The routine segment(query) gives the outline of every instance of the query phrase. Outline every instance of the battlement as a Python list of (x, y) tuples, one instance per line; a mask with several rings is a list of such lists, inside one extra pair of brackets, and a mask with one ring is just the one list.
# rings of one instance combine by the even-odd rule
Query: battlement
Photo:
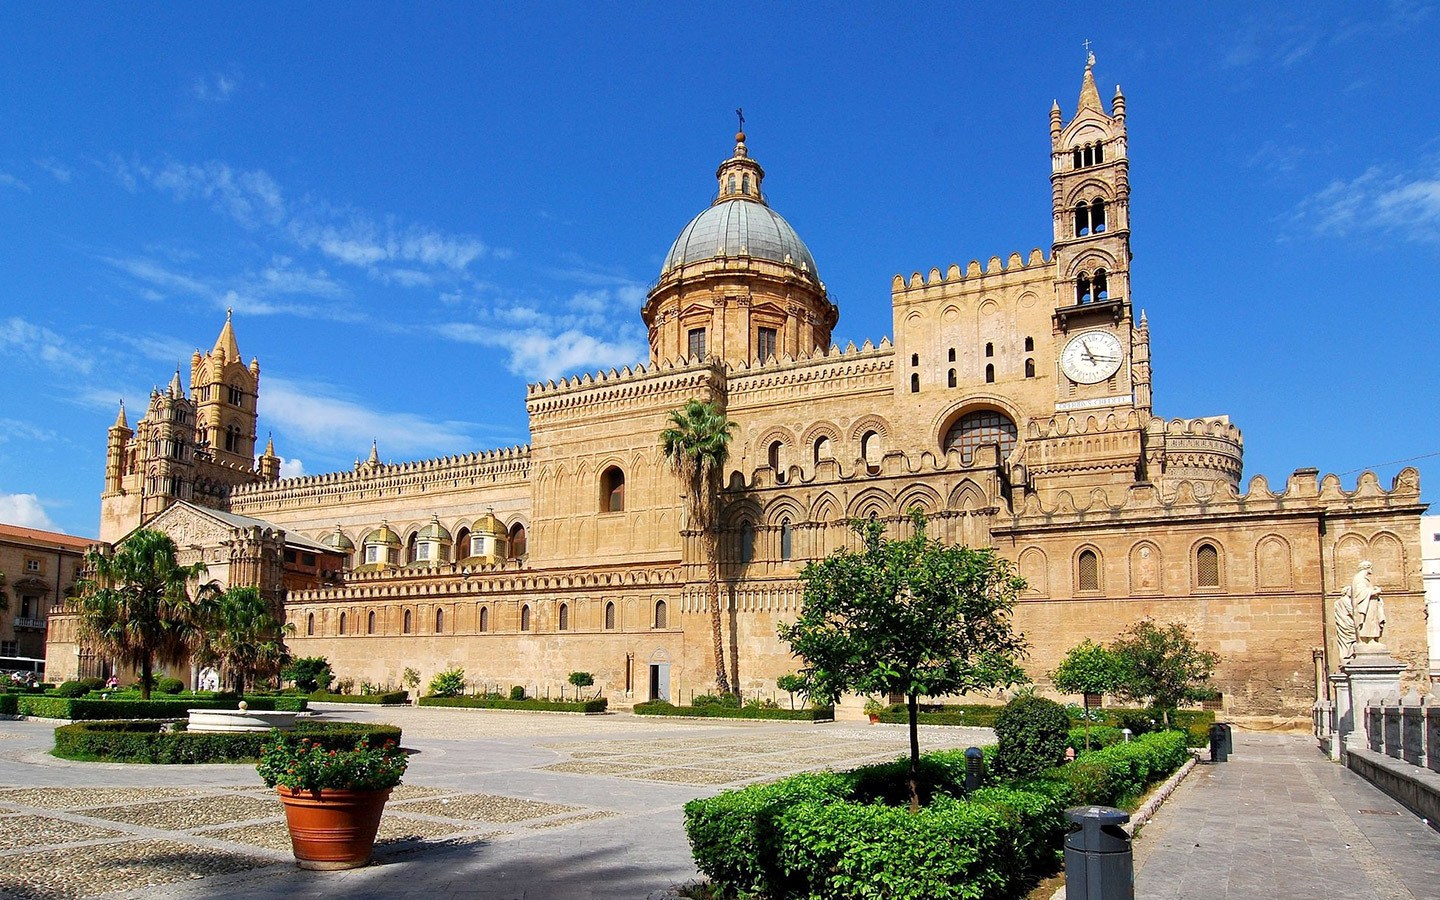
[(793, 357), (788, 353), (762, 361), (758, 360), (729, 367), (727, 371), (729, 378), (728, 389), (732, 394), (861, 376), (887, 373), (893, 369), (893, 346), (888, 337), (883, 337), (877, 346), (868, 339), (858, 348), (850, 341), (843, 349), (835, 345)]
[(994, 472), (1001, 464), (996, 446), (977, 447), (969, 463), (964, 462), (959, 448), (940, 453), (927, 450), (914, 454), (908, 454), (900, 450), (891, 450), (885, 453), (878, 463), (872, 465), (861, 457), (847, 463), (832, 457), (807, 466), (792, 464), (785, 468), (783, 481), (779, 480), (775, 471), (768, 465), (753, 466), (748, 476), (740, 470), (731, 472), (725, 490), (735, 492), (781, 487), (792, 488), (799, 486), (824, 485), (850, 481), (874, 482), (878, 478), (926, 475), (936, 473), (961, 473), (972, 477), (978, 472)]
[(509, 560), (487, 565), (465, 565), (454, 563), (417, 569), (404, 569), (348, 574), (343, 585), (290, 592), (285, 603), (291, 607), (308, 604), (407, 599), (430, 601), (503, 597), (510, 598), (517, 594), (550, 591), (585, 591), (678, 585), (682, 583), (681, 570), (674, 566), (616, 566), (534, 570), (517, 561)]
[(1080, 497), (1063, 490), (1057, 493), (1053, 504), (1044, 504), (1038, 494), (1028, 494), (1010, 526), (1016, 528), (1094, 524), (1134, 523), (1148, 519), (1171, 521), (1188, 517), (1204, 517), (1226, 514), (1293, 512), (1319, 512), (1326, 509), (1350, 511), (1412, 509), (1420, 506), (1419, 471), (1409, 466), (1396, 475), (1389, 490), (1382, 488), (1375, 473), (1367, 470), (1358, 477), (1354, 491), (1345, 491), (1338, 476), (1331, 474), (1320, 479), (1315, 469), (1300, 469), (1290, 476), (1283, 491), (1273, 492), (1264, 476), (1254, 476), (1243, 494), (1228, 485), (1178, 479), (1166, 488), (1149, 483), (1135, 484), (1114, 498), (1104, 488), (1095, 488)]
[(978, 259), (972, 259), (963, 271), (958, 264), (952, 264), (942, 273), (938, 267), (932, 267), (924, 277), (916, 270), (907, 281), (902, 274), (896, 274), (892, 280), (892, 293), (899, 294), (931, 286), (960, 282), (979, 277), (1020, 272), (1053, 265), (1053, 258), (1047, 257), (1041, 249), (1035, 248), (1030, 251), (1028, 259), (1023, 259), (1018, 252), (1012, 252), (1003, 264), (999, 256), (992, 256), (983, 270)]
[(246, 509), (282, 504), (303, 499), (310, 500), (326, 497), (334, 499), (359, 492), (428, 486), (433, 483), (463, 481), (522, 481), (528, 478), (530, 465), (530, 446), (525, 444), (511, 447), (402, 463), (362, 464), (353, 470), (302, 476), (238, 486), (231, 493), (232, 511), (242, 512)]

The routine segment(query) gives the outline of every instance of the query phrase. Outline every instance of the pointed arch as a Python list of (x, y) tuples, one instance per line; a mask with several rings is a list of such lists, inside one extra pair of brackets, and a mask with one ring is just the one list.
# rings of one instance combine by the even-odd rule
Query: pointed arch
[(1026, 593), (1031, 596), (1044, 597), (1049, 597), (1048, 570), (1048, 560), (1043, 550), (1038, 547), (1031, 547), (1026, 549), (1020, 554), (1018, 564), (1019, 573), (1025, 580), (1027, 584)]
[(847, 518), (867, 519), (873, 516), (883, 519), (889, 518), (893, 514), (894, 504), (893, 497), (886, 491), (878, 487), (872, 487), (858, 493), (852, 500), (847, 511)]
[(950, 510), (965, 511), (972, 511), (989, 506), (988, 499), (983, 491), (972, 479), (965, 479), (951, 491), (946, 503), (946, 508)]
[(826, 491), (819, 495), (812, 505), (808, 521), (824, 524), (836, 521), (839, 516), (840, 505), (833, 493)]
[(1104, 571), (1100, 549), (1092, 544), (1087, 544), (1077, 548), (1073, 558), (1073, 581), (1075, 594), (1102, 594), (1104, 590)]
[(1378, 533), (1371, 538), (1369, 544), (1369, 555), (1373, 568), (1373, 576), (1377, 584), (1392, 590), (1403, 590), (1408, 588), (1408, 574), (1403, 544), (1395, 535), (1387, 531)]
[(1146, 595), (1163, 593), (1163, 570), (1162, 554), (1158, 545), (1147, 540), (1138, 542), (1130, 548), (1129, 559), (1130, 591), (1132, 595)]
[(782, 496), (769, 503), (764, 510), (765, 523), (770, 526), (775, 527), (779, 525), (781, 520), (788, 517), (791, 522), (802, 522), (805, 518), (803, 509), (795, 498), (788, 496)]
[(910, 510), (917, 507), (929, 517), (942, 508), (941, 496), (930, 486), (923, 484), (915, 484), (903, 488), (897, 496), (896, 503), (896, 509), (898, 514), (903, 516), (908, 514)]
[(1259, 591), (1288, 591), (1293, 589), (1293, 557), (1289, 542), (1279, 535), (1271, 534), (1261, 538), (1256, 547), (1255, 556), (1256, 569), (1255, 582)]

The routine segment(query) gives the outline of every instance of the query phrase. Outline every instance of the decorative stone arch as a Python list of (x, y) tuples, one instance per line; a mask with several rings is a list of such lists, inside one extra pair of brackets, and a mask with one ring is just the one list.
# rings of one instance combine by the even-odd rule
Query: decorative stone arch
[(764, 510), (764, 523), (771, 527), (779, 527), (783, 518), (788, 518), (792, 525), (806, 521), (805, 511), (797, 499), (789, 496), (782, 496), (767, 504)]
[(1255, 557), (1255, 583), (1259, 591), (1293, 591), (1293, 555), (1291, 546), (1285, 538), (1277, 534), (1269, 534), (1262, 537), (1256, 544)]
[(1384, 591), (1394, 592), (1408, 589), (1408, 571), (1403, 543), (1390, 531), (1381, 531), (1370, 538), (1369, 545), (1369, 557), (1373, 566), (1373, 577), (1376, 584)]
[[(771, 444), (778, 440), (788, 447), (794, 447), (797, 443), (794, 433), (788, 428), (783, 426), (772, 426), (759, 434), (753, 442), (753, 447), (759, 460), (765, 460), (767, 451)], [(766, 463), (762, 462), (757, 465), (763, 465)]]
[(1350, 582), (1361, 561), (1369, 558), (1369, 546), (1365, 538), (1352, 532), (1341, 537), (1334, 546), (1334, 558), (1333, 575), (1335, 588), (1337, 592)]
[(946, 509), (969, 512), (988, 506), (988, 499), (983, 490), (973, 480), (966, 478), (951, 491), (946, 502)]
[(839, 518), (841, 507), (840, 503), (833, 493), (826, 491), (819, 495), (812, 504), (808, 520), (824, 525), (835, 521)]
[(1076, 548), (1072, 557), (1072, 580), (1075, 595), (1101, 596), (1105, 592), (1105, 570), (1103, 553), (1097, 545), (1087, 542)]
[(1130, 591), (1132, 595), (1151, 595), (1163, 593), (1164, 585), (1164, 572), (1162, 551), (1154, 541), (1142, 540), (1134, 544), (1129, 551), (1129, 569)]
[[(974, 394), (962, 400), (949, 404), (931, 419), (931, 428), (942, 459), (947, 453), (945, 441), (949, 431), (962, 417), (973, 412), (990, 411), (1002, 413), (1016, 428), (1015, 446), (1009, 457), (1018, 459), (1025, 445), (1025, 433), (1019, 426), (1025, 419), (1018, 408), (1008, 399), (994, 394)], [(1002, 456), (1001, 463), (1007, 462)]]
[(1071, 187), (1064, 200), (1064, 207), (1072, 209), (1081, 202), (1090, 202), (1097, 197), (1103, 200), (1108, 207), (1113, 201), (1114, 192), (1113, 187), (1100, 178), (1090, 177)]
[(1025, 594), (1030, 596), (1049, 597), (1048, 572), (1048, 559), (1042, 548), (1030, 547), (1022, 551), (1018, 559), (1019, 574), (1027, 583)]
[(851, 500), (847, 514), (847, 518), (854, 519), (868, 519), (873, 515), (882, 520), (886, 519), (893, 515), (894, 505), (893, 497), (881, 488), (873, 487), (860, 492)]
[(976, 310), (977, 323), (979, 323), (981, 328), (985, 328), (984, 323), (998, 315), (1001, 310), (1000, 304), (992, 298), (987, 297), (978, 304)]
[(841, 431), (833, 424), (829, 422), (819, 422), (810, 426), (803, 434), (800, 443), (806, 450), (810, 464), (817, 464), (821, 460), (819, 443), (822, 439), (828, 442), (828, 454), (822, 458), (831, 459), (840, 459), (839, 451), (841, 438)]
[(1081, 273), (1090, 273), (1099, 267), (1111, 274), (1117, 270), (1118, 264), (1113, 255), (1097, 248), (1089, 248), (1069, 264), (1065, 278), (1070, 281), (1074, 281)]
[(930, 486), (922, 484), (916, 484), (904, 487), (896, 497), (896, 513), (903, 516), (908, 515), (910, 510), (917, 507), (929, 517), (942, 509), (942, 503), (940, 495)]
[(1192, 541), (1189, 550), (1190, 586), (1192, 591), (1211, 592), (1224, 590), (1227, 584), (1227, 574), (1226, 555), (1223, 543), (1211, 534)]
[(874, 431), (888, 444), (892, 437), (892, 431), (888, 422), (884, 417), (874, 414), (865, 414), (858, 419), (849, 428), (848, 433), (850, 441), (858, 445), (860, 441), (867, 432)]

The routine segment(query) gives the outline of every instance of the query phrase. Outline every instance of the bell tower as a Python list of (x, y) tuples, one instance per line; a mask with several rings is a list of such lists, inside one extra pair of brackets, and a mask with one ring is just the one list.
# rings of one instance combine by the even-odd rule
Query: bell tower
[(1109, 114), (1099, 94), (1093, 74), (1095, 56), (1089, 53), (1076, 112), (1068, 124), (1064, 124), (1058, 100), (1051, 109), (1053, 252), (1057, 268), (1056, 309), (1095, 303), (1129, 301), (1130, 236), (1128, 158), (1124, 95), (1117, 84)]
[(255, 466), (255, 447), (257, 436), (257, 406), (260, 369), (258, 359), (252, 359), (248, 367), (243, 363), (233, 329), (231, 311), (227, 310), (226, 320), (212, 350), (203, 355), (197, 350), (192, 357), (191, 390), (197, 409), (197, 437), (207, 443), (215, 461), (251, 471)]

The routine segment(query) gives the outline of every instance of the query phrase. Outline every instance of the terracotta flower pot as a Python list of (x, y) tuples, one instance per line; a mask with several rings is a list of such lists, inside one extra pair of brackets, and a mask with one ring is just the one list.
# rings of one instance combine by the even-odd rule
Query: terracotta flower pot
[(872, 714), (868, 714), (869, 722), (872, 724), (876, 724), (879, 722), (880, 718), (878, 714), (870, 713)]
[(300, 868), (318, 870), (336, 870), (365, 866), (370, 860), (384, 805), (391, 792), (390, 788), (377, 791), (357, 791), (330, 789), (292, 794), (286, 787), (278, 787), (277, 791), (284, 806), (295, 857)]

